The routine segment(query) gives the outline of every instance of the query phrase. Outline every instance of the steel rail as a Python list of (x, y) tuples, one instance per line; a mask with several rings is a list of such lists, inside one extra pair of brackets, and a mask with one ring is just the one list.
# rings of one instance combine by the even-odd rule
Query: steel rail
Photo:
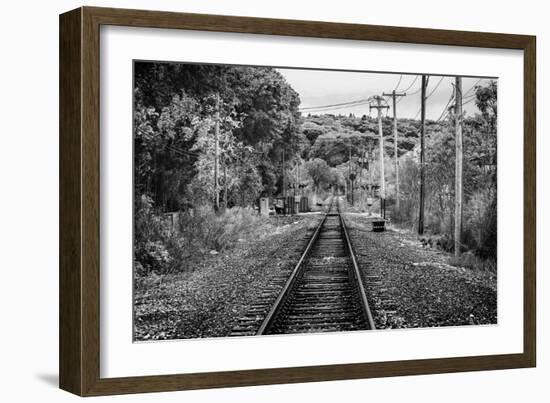
[(317, 227), (308, 244), (292, 272), (283, 289), (275, 301), (256, 334), (259, 335), (266, 334), (271, 328), (281, 309), (283, 308), (286, 298), (292, 289), (295, 282), (302, 268), (304, 263), (317, 239), (329, 213), (332, 206), (333, 200), (332, 198), (329, 206), (323, 218)]
[(352, 243), (348, 233), (344, 218), (340, 212), (340, 207), (339, 202), (337, 205), (338, 213), (343, 230), (347, 245), (350, 256), (352, 261), (353, 269), (352, 271), (355, 278), (360, 300), (360, 304), (367, 321), (369, 329), (367, 330), (375, 330), (376, 328), (366, 295), (365, 289), (355, 255)]

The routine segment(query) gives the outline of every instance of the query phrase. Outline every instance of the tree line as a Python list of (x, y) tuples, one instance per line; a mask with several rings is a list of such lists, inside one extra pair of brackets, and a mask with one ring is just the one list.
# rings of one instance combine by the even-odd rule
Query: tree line
[[(152, 224), (165, 212), (207, 209), (212, 214), (216, 194), (225, 208), (254, 206), (260, 196), (279, 196), (292, 190), (305, 195), (336, 191), (349, 193), (354, 189), (358, 204), (364, 203), (364, 184), (376, 184), (379, 170), (378, 128), (376, 120), (366, 115), (301, 115), (299, 95), (275, 68), (263, 67), (147, 62), (134, 62), (134, 194), (137, 248), (141, 261), (160, 260), (169, 254), (161, 230)], [(497, 83), (475, 88), (475, 101), (480, 113), (464, 118), (464, 246), (482, 257), (496, 258), (496, 155)], [(426, 228), (431, 232), (452, 238), (454, 189), (454, 132), (451, 113), (444, 121), (426, 121)], [(401, 209), (394, 212), (394, 220), (413, 225), (417, 224), (419, 184), (418, 150), (420, 122), (413, 119), (397, 119)], [(395, 198), (392, 119), (382, 118), (385, 152), (390, 158), (385, 159), (386, 192), (390, 203)], [(214, 179), (216, 161), (218, 165), (219, 189)], [(205, 225), (212, 233), (212, 221)], [(182, 247), (174, 246), (173, 251), (179, 251)]]
[(213, 201), (214, 141), (215, 110), (219, 110), (219, 132), (218, 137), (220, 173), (226, 205), (248, 205), (259, 196), (277, 194), (281, 189), (280, 161), (284, 150), (288, 159), (296, 155), (302, 144), (298, 106), (301, 99), (276, 69), (256, 67), (135, 62), (134, 109), (135, 196), (145, 195), (153, 200), (157, 208), (163, 211), (176, 211)]

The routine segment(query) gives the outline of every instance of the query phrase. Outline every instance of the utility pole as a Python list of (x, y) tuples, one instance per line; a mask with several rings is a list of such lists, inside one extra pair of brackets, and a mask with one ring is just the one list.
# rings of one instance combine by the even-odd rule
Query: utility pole
[(300, 190), (299, 194), (301, 198), (303, 195), (303, 188), (301, 186), (301, 160), (299, 160), (298, 165), (298, 185)]
[(286, 206), (286, 191), (285, 164), (285, 149), (283, 145), (282, 156), (282, 175), (283, 193), (283, 198), (285, 198), (285, 200), (284, 202)]
[(220, 114), (219, 112), (220, 108), (220, 104), (219, 93), (216, 93), (216, 101), (215, 124), (215, 151), (214, 174), (215, 201), (214, 199), (215, 206), (215, 210), (218, 211), (220, 206), (219, 203), (219, 126)]
[(382, 109), (386, 109), (390, 107), (387, 105), (382, 105), (383, 98), (380, 96), (373, 96), (372, 98), (376, 103), (375, 105), (369, 104), (369, 109), (377, 109), (378, 115), (379, 140), (380, 152), (380, 198), (381, 216), (385, 218), (385, 186), (384, 163), (384, 142), (382, 124)]
[(361, 162), (359, 174), (359, 185), (361, 190), (360, 192), (361, 198), (361, 202), (364, 202), (364, 192), (363, 185), (364, 187), (363, 180), (363, 172), (365, 160), (365, 146), (363, 143), (361, 153)]
[(348, 148), (349, 155), (348, 160), (348, 180), (350, 185), (351, 191), (351, 203), (353, 206), (353, 187), (351, 179), (351, 142)]
[(300, 166), (299, 167), (298, 162), (296, 162), (296, 175), (294, 181), (294, 197), (296, 197), (296, 189), (298, 186), (298, 170)]
[(425, 159), (424, 152), (425, 123), (425, 112), (426, 90), (428, 79), (427, 75), (422, 75), (421, 98), (421, 117), (420, 140), (420, 189), (419, 212), (418, 234), (421, 235), (424, 233), (424, 210), (425, 188), (425, 170), (424, 163)]
[(370, 193), (369, 193), (371, 198), (374, 197), (373, 190), (374, 179), (373, 175), (373, 171), (372, 167), (374, 163), (373, 144), (369, 145), (368, 158), (367, 158), (369, 165), (369, 171), (368, 169), (369, 176), (370, 190), (369, 188)]
[(454, 240), (454, 253), (455, 257), (459, 257), (461, 253), (462, 214), (462, 198), (463, 155), (462, 121), (462, 78), (457, 76), (455, 80), (455, 144), (456, 151), (455, 174), (455, 217)]
[(395, 168), (396, 190), (396, 209), (398, 212), (400, 208), (399, 187), (399, 171), (398, 148), (398, 139), (397, 122), (396, 101), (396, 97), (406, 96), (406, 93), (397, 93), (394, 89), (391, 94), (383, 93), (383, 96), (392, 96), (393, 114), (393, 121), (394, 143), (394, 150)]
[(227, 210), (227, 203), (228, 205), (227, 198), (227, 166), (226, 159), (224, 159), (224, 210)]

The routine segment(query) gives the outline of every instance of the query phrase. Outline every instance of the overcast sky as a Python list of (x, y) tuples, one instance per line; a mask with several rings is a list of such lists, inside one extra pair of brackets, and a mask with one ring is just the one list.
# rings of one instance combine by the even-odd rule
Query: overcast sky
[[(336, 104), (368, 98), (373, 95), (379, 95), (384, 92), (389, 93), (395, 89), (398, 93), (406, 90), (407, 96), (403, 97), (396, 106), (398, 117), (419, 118), (421, 78), (413, 74), (375, 73), (288, 69), (278, 69), (294, 89), (299, 93), (301, 101), (300, 108), (305, 108)], [(455, 78), (447, 76), (439, 83), (441, 76), (431, 76), (428, 84), (427, 95), (432, 94), (427, 100), (426, 107), (426, 119), (439, 119), (452, 93)], [(313, 113), (320, 114), (327, 113), (348, 115), (350, 113), (357, 115), (369, 114), (369, 104), (351, 106), (339, 106), (329, 110), (311, 111)], [(466, 98), (473, 94), (474, 90), (469, 91), (481, 78), (463, 78), (463, 92)], [(467, 114), (472, 114), (478, 111), (473, 101), (463, 105)], [(486, 84), (489, 79), (481, 79), (480, 84)], [(393, 116), (393, 111), (388, 109), (389, 116)], [(377, 112), (373, 110), (371, 116), (375, 117)], [(391, 99), (387, 101), (391, 104)], [(304, 114), (310, 112), (306, 110)]]

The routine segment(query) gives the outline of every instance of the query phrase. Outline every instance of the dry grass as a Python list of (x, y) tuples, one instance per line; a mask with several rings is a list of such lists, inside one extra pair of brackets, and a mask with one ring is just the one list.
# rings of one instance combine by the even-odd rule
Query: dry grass
[(497, 264), (495, 260), (491, 259), (483, 259), (474, 255), (474, 254), (470, 252), (466, 252), (459, 257), (454, 257), (454, 256), (449, 259), (449, 264), (453, 266), (467, 268), (473, 270), (487, 271), (493, 273), (497, 273)]

